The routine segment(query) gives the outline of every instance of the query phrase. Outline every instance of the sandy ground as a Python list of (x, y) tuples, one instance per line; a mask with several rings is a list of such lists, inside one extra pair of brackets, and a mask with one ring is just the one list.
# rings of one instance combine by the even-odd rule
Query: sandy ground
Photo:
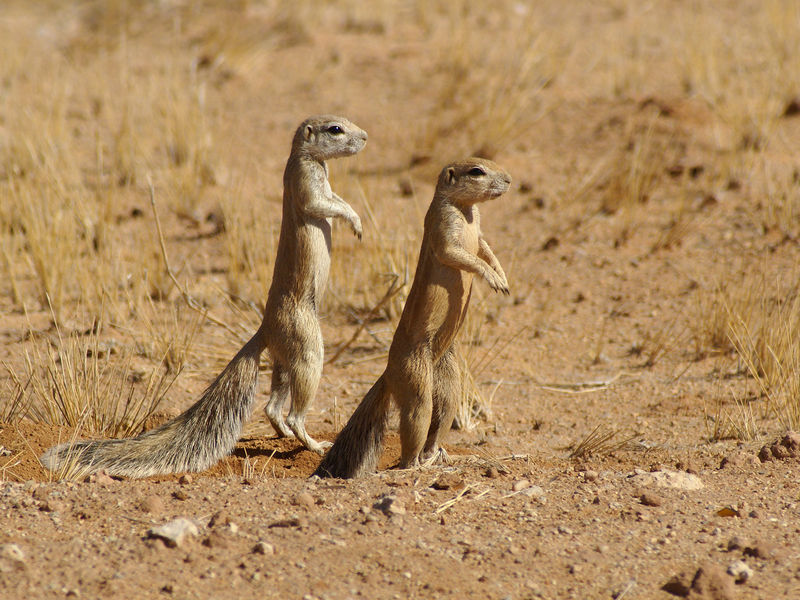
[[(486, 314), (477, 351), (492, 358), (477, 380), (491, 410), (470, 429), (451, 431), (445, 443), (453, 463), (405, 471), (391, 469), (399, 454), (399, 440), (392, 434), (378, 474), (355, 481), (309, 479), (319, 459), (292, 440), (276, 440), (259, 406), (234, 454), (206, 473), (132, 481), (98, 475), (84, 482), (55, 482), (35, 459), (43, 449), (72, 435), (70, 429), (26, 421), (0, 425), (0, 598), (512, 598), (800, 598), (800, 508), (797, 449), (790, 438), (774, 460), (759, 460), (761, 447), (782, 439), (785, 431), (770, 415), (758, 419), (755, 440), (715, 439), (715, 427), (746, 398), (759, 413), (762, 399), (731, 351), (697, 350), (702, 304), (719, 276), (744, 273), (743, 257), (768, 257), (771, 273), (794, 273), (799, 255), (795, 221), (779, 232), (752, 217), (756, 199), (747, 183), (723, 167), (731, 132), (720, 128), (705, 100), (683, 90), (666, 54), (656, 52), (641, 83), (624, 93), (610, 93), (602, 55), (595, 69), (586, 66), (593, 46), (636, 24), (606, 5), (569, 11), (545, 1), (541, 18), (574, 42), (559, 76), (541, 91), (544, 109), (513, 142), (490, 154), (515, 177), (511, 192), (482, 208), (483, 230), (508, 274), (512, 296), (498, 299), (478, 281), (472, 303)], [(293, 127), (309, 113), (341, 111), (371, 134), (363, 155), (334, 168), (334, 188), (355, 199), (354, 179), (362, 182), (372, 204), (412, 222), (431, 197), (436, 170), (455, 153), (480, 152), (452, 128), (453, 144), (440, 143), (422, 160), (406, 128), (433, 124), (425, 80), (437, 76), (446, 16), (432, 10), (427, 34), (418, 21), (379, 17), (348, 21), (332, 7), (320, 21), (332, 25), (296, 39), (274, 34), (275, 44), (226, 71), (211, 74), (210, 101), (226, 128), (215, 136), (232, 169), (258, 179), (247, 195), (268, 194), (265, 210), (278, 220), (280, 175)], [(326, 369), (307, 427), (316, 438), (330, 440), (381, 371), (392, 324), (384, 321)], [(605, 210), (612, 158), (643, 130), (649, 131), (656, 183), (647, 197), (622, 210)], [(222, 244), (209, 221), (190, 227), (176, 217), (165, 219), (171, 249), (213, 279)], [(22, 312), (4, 295), (0, 300), (0, 358), (19, 367), (30, 321), (46, 330), (47, 310)], [(215, 374), (220, 362), (199, 356), (169, 392), (169, 410), (185, 409)], [(211, 8), (189, 16), (175, 43), (188, 54), (200, 52), (197, 38), (217, 20), (237, 28), (237, 14)], [(122, 227), (146, 227), (147, 193), (142, 183), (115, 209)], [(329, 310), (322, 321), (328, 354), (349, 338), (356, 326), (344, 311)], [(199, 203), (201, 214), (234, 199), (241, 188), (217, 183)], [(178, 543), (165, 541), (149, 531), (181, 517), (190, 531)], [(748, 2), (727, 2), (719, 17), (733, 24), (756, 9)], [(782, 141), (800, 136), (800, 119), (790, 116), (776, 121)], [(344, 260), (356, 242), (336, 229), (333, 261)], [(663, 7), (642, 19), (657, 41), (670, 37), (659, 29)], [(798, 157), (777, 143), (769, 149), (771, 159), (791, 165)], [(272, 23), (270, 14), (253, 5), (245, 23)], [(502, 35), (504, 25), (486, 17), (485, 36)], [(688, 20), (692, 2), (669, 2)], [(577, 445), (595, 439), (585, 456), (573, 456)], [(268, 373), (262, 374), (260, 405), (266, 400)], [(408, 248), (413, 269), (418, 244)], [(153, 33), (153, 54), (163, 51)], [(364, 238), (376, 235), (365, 222)]]

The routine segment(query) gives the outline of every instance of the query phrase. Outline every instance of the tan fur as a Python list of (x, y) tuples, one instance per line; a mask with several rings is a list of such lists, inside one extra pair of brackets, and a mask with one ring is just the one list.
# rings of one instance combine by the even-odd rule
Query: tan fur
[(451, 426), (460, 391), (459, 371), (452, 346), (466, 314), (474, 275), (481, 277), (496, 291), (508, 294), (508, 282), (501, 266), (481, 233), (478, 203), (500, 196), (508, 189), (511, 177), (492, 161), (472, 158), (448, 165), (441, 172), (433, 200), (426, 215), (423, 238), (416, 274), (390, 349), (387, 368), (359, 405), (316, 471), (319, 476), (356, 477), (374, 470), (382, 448), (382, 441), (388, 420), (389, 398), (394, 398), (400, 412), (401, 468), (410, 467), (437, 453), (442, 436)]
[[(337, 217), (346, 220), (360, 239), (362, 232), (360, 219), (350, 206), (330, 189), (326, 160), (355, 154), (363, 148), (367, 139), (367, 133), (343, 117), (324, 115), (305, 120), (296, 131), (284, 175), (283, 216), (273, 278), (260, 328), (192, 407), (168, 423), (132, 439), (77, 442), (51, 447), (40, 459), (47, 468), (79, 475), (103, 469), (111, 474), (135, 477), (207, 469), (232, 450), (252, 409), (256, 391), (259, 359), (262, 352), (268, 349), (274, 361), (271, 396), (265, 411), (280, 436), (294, 435), (310, 450), (322, 453), (325, 447), (306, 434), (304, 419), (317, 388), (321, 374), (324, 349), (317, 312), (327, 281), (330, 263), (331, 219)], [(292, 402), (286, 421), (282, 418), (282, 406), (291, 394)]]

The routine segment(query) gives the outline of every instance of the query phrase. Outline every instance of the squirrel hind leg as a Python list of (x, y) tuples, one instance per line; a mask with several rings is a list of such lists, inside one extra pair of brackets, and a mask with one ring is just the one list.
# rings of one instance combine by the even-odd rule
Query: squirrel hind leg
[(322, 455), (326, 449), (333, 445), (329, 442), (319, 442), (313, 439), (307, 432), (305, 428), (305, 417), (316, 395), (322, 371), (323, 363), (321, 353), (310, 353), (292, 362), (289, 376), (291, 392), (291, 407), (286, 419), (286, 424), (300, 442), (309, 450), (318, 454)]
[(288, 373), (279, 362), (275, 361), (273, 366), (270, 397), (265, 407), (265, 414), (268, 420), (279, 437), (293, 437), (294, 434), (284, 421), (282, 412), (284, 405), (290, 394), (290, 385)]
[(417, 465), (425, 444), (430, 427), (433, 412), (432, 383), (432, 370), (425, 360), (417, 361), (417, 368), (408, 369), (401, 381), (394, 381), (395, 397), (400, 413), (401, 458), (399, 468), (409, 468)]
[(451, 427), (461, 395), (461, 382), (459, 366), (454, 352), (451, 348), (442, 356), (434, 367), (434, 374), (432, 382), (432, 413), (430, 426), (422, 455), (423, 459), (429, 459), (443, 453), (443, 462), (449, 462), (445, 451), (439, 446), (442, 440)]

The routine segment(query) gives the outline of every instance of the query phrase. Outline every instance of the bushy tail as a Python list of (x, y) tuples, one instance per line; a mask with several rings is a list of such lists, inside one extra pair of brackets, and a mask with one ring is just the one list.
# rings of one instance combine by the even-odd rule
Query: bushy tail
[(353, 478), (375, 471), (383, 445), (383, 437), (388, 426), (389, 398), (386, 388), (384, 373), (368, 392), (336, 439), (332, 447), (324, 457), (314, 474), (321, 477)]
[(260, 331), (244, 346), (203, 394), (201, 398), (185, 412), (159, 427), (129, 439), (75, 442), (58, 445), (47, 450), (41, 457), (42, 465), (60, 474), (76, 477), (104, 469), (111, 475), (121, 475), (135, 478), (186, 471), (201, 471), (214, 465), (218, 460), (231, 452), (251, 412), (256, 390), (259, 360), (264, 347)]

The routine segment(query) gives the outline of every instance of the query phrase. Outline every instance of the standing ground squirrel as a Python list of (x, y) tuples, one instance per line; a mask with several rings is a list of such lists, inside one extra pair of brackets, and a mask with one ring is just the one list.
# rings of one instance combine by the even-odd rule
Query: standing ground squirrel
[(451, 426), (460, 393), (460, 375), (453, 348), (455, 338), (463, 322), (470, 298), (473, 274), (486, 280), (492, 289), (508, 294), (508, 283), (502, 268), (482, 234), (477, 203), (499, 197), (508, 189), (511, 178), (502, 168), (488, 160), (471, 158), (447, 166), (441, 171), (433, 199), (425, 218), (423, 238), (415, 277), (390, 348), (386, 369), (358, 406), (315, 472), (317, 476), (351, 478), (374, 471), (383, 445), (383, 437), (388, 425), (389, 400), (392, 396), (400, 409), (401, 457), (399, 467), (405, 468), (418, 464), (420, 458), (433, 458), (439, 449), (440, 438)]
[[(104, 469), (110, 474), (136, 477), (206, 469), (231, 452), (252, 409), (255, 396), (260, 355), (267, 348), (273, 359), (272, 390), (265, 412), (280, 436), (295, 435), (307, 448), (321, 454), (325, 446), (312, 439), (305, 431), (305, 415), (316, 393), (322, 370), (324, 349), (317, 311), (326, 286), (330, 267), (331, 219), (337, 217), (346, 220), (360, 240), (362, 233), (361, 220), (348, 204), (330, 189), (326, 160), (356, 154), (364, 147), (368, 134), (348, 120), (337, 116), (324, 115), (307, 119), (297, 129), (284, 173), (283, 217), (273, 277), (261, 326), (193, 406), (174, 419), (155, 429), (129, 439), (78, 442), (58, 445), (46, 451), (40, 461), (51, 470), (66, 470), (78, 475)], [(282, 417), (282, 408), (289, 394), (293, 400), (285, 423)]]

